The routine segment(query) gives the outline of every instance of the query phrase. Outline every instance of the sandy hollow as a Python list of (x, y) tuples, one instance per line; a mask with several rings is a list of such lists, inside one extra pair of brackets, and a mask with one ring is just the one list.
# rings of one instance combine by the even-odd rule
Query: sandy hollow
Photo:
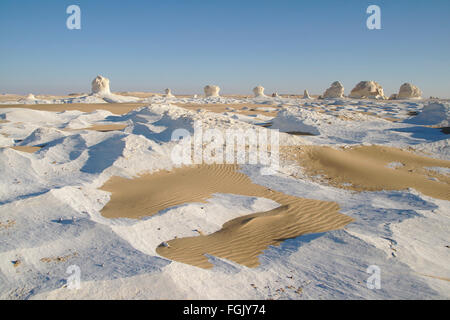
[(223, 193), (268, 198), (280, 203), (280, 207), (270, 211), (251, 214), (231, 220), (224, 224), (221, 230), (211, 234), (184, 238), (178, 238), (168, 241), (169, 247), (160, 246), (156, 249), (157, 253), (166, 258), (204, 268), (213, 267), (204, 254), (208, 254), (231, 260), (249, 267), (256, 267), (259, 263), (258, 257), (269, 245), (277, 245), (284, 240), (305, 234), (323, 232), (341, 228), (354, 220), (338, 212), (340, 207), (335, 203), (301, 198), (281, 193), (253, 183), (248, 176), (238, 171), (238, 165), (202, 165), (176, 168), (171, 171), (163, 171), (143, 175), (135, 179), (127, 179), (113, 176), (101, 189), (112, 193), (111, 199), (100, 213), (107, 218), (117, 218), (121, 217), (136, 218), (153, 215), (161, 210), (185, 203), (194, 202), (203, 202), (215, 193)]
[(35, 146), (13, 146), (9, 148), (19, 151), (29, 153), (33, 153), (41, 149), (41, 147)]
[(450, 177), (426, 169), (426, 167), (437, 167), (450, 168), (450, 161), (441, 160), (419, 155), (414, 153), (391, 147), (373, 145), (371, 146), (360, 146), (336, 149), (322, 146), (308, 146), (282, 147), (280, 151), (283, 157), (298, 162), (308, 176), (313, 177), (321, 176), (330, 184), (337, 187), (358, 191), (403, 190), (409, 188), (413, 188), (426, 195), (439, 199), (450, 200)]

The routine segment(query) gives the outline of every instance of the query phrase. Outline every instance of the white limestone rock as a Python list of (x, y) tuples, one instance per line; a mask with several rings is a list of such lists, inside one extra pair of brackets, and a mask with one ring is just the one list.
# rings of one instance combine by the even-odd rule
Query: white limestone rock
[(254, 92), (255, 97), (265, 97), (266, 95), (264, 93), (264, 87), (263, 87), (259, 85), (257, 86), (253, 89), (253, 94)]
[(103, 95), (109, 95), (111, 94), (110, 89), (109, 83), (110, 83), (109, 79), (106, 78), (100, 75), (98, 75), (92, 82), (92, 94)]
[(422, 95), (422, 94), (421, 90), (417, 87), (410, 83), (404, 83), (400, 88), (397, 97), (397, 99), (421, 99)]
[(311, 99), (310, 95), (309, 94), (308, 90), (305, 89), (304, 92), (303, 99)]
[(214, 85), (208, 85), (204, 87), (205, 96), (208, 97), (219, 97), (220, 88), (218, 86)]
[(173, 98), (174, 96), (172, 93), (170, 88), (166, 88), (165, 91), (165, 97), (168, 98)]
[(342, 84), (338, 81), (336, 81), (331, 84), (331, 85), (324, 93), (322, 97), (325, 98), (343, 98), (344, 96), (344, 88)]
[(360, 99), (364, 98), (377, 99), (386, 99), (383, 89), (380, 84), (374, 81), (360, 81), (352, 90), (349, 96), (351, 98)]

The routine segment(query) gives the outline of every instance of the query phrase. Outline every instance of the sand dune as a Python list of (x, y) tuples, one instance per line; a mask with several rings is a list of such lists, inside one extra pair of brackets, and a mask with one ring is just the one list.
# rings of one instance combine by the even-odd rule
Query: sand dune
[(293, 238), (304, 234), (321, 232), (341, 228), (353, 220), (349, 217), (338, 213), (339, 207), (336, 203), (301, 198), (284, 194), (253, 183), (245, 174), (239, 173), (237, 165), (203, 165), (178, 168), (171, 171), (164, 171), (145, 175), (133, 180), (117, 177), (111, 178), (101, 189), (112, 192), (111, 199), (101, 212), (104, 217), (113, 218), (123, 217), (136, 218), (153, 215), (163, 209), (190, 202), (203, 202), (215, 193), (226, 193), (267, 198), (275, 201), (282, 206), (270, 211), (256, 213), (234, 219), (224, 224), (222, 229), (212, 234), (186, 238), (179, 238), (168, 241), (169, 247), (161, 246), (157, 248), (158, 254), (171, 259), (204, 268), (213, 267), (204, 255), (206, 253), (231, 260), (252, 268), (259, 264), (258, 255), (270, 245), (276, 245), (286, 239)]
[(312, 146), (290, 147), (282, 148), (281, 153), (289, 159), (297, 161), (305, 170), (306, 174), (312, 177), (322, 175), (332, 185), (342, 188), (358, 191), (401, 190), (409, 188), (413, 188), (426, 195), (440, 199), (450, 200), (450, 177), (426, 169), (425, 167), (439, 167), (450, 168), (450, 161), (440, 160), (418, 155), (410, 152), (395, 148), (374, 145), (372, 146), (361, 146), (343, 149), (334, 149), (330, 147)]

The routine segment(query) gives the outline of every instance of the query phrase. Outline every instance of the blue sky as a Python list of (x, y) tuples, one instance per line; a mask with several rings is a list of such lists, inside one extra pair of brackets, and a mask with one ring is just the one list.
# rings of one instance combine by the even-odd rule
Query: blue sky
[[(374, 1), (352, 0), (279, 1), (249, 0), (177, 0), (140, 1), (100, 0), (71, 1), (61, 0), (0, 0), (0, 93), (50, 93), (89, 92), (91, 81), (98, 73), (110, 78), (112, 91), (134, 90), (160, 92), (168, 86), (176, 93), (201, 93), (205, 84), (218, 84), (224, 93), (240, 93), (249, 94), (255, 85), (260, 84), (266, 88), (266, 92), (297, 93), (307, 89), (312, 93), (322, 93), (333, 81), (338, 80), (344, 84), (347, 93), (361, 80), (376, 80), (383, 86), (387, 94), (395, 93), (403, 82), (411, 82), (419, 86), (426, 96), (450, 97), (450, 0), (402, 0)], [(366, 9), (371, 3), (381, 7), (382, 30), (368, 30), (366, 26)], [(81, 30), (66, 29), (66, 9), (71, 3), (81, 7)]]

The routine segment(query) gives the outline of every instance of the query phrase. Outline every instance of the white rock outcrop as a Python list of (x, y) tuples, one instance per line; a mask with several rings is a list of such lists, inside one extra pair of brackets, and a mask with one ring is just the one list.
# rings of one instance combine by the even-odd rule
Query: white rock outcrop
[(344, 88), (342, 84), (338, 81), (336, 81), (331, 84), (331, 86), (324, 92), (323, 97), (324, 98), (340, 98), (344, 97)]
[(441, 127), (448, 127), (450, 122), (450, 107), (448, 103), (431, 102), (427, 105), (423, 107), (422, 111), (417, 115), (411, 118), (404, 121), (406, 123), (422, 125), (433, 125)]
[(422, 95), (422, 94), (421, 90), (417, 87), (410, 83), (405, 83), (400, 87), (399, 92), (396, 98), (399, 99), (421, 99)]
[(214, 85), (208, 85), (204, 87), (205, 96), (208, 97), (217, 97), (219, 96), (220, 88), (218, 86)]
[(304, 90), (303, 100), (304, 99), (311, 99), (310, 95), (309, 94), (308, 90)]
[(279, 97), (278, 93), (277, 92), (273, 92), (275, 93), (272, 93), (272, 97)]
[(383, 89), (380, 84), (374, 81), (360, 81), (352, 90), (349, 96), (350, 98), (363, 99), (361, 98), (380, 99), (386, 99)]
[(263, 87), (259, 85), (257, 86), (253, 89), (253, 94), (254, 92), (255, 97), (265, 97), (266, 95), (264, 93), (264, 87)]
[(104, 77), (100, 75), (98, 75), (92, 82), (92, 94), (105, 95), (109, 95), (111, 94), (110, 89), (109, 83), (110, 83), (109, 79)]
[(168, 98), (173, 98), (174, 96), (172, 93), (170, 88), (166, 88), (165, 91), (165, 97)]

